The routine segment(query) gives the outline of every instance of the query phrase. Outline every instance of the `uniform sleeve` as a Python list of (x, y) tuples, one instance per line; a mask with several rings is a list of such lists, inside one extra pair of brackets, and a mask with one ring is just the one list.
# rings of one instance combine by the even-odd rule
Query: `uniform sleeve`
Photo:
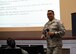
[(46, 37), (46, 35), (47, 23), (46, 23), (43, 28), (42, 33), (42, 35)]
[(58, 31), (55, 32), (55, 35), (58, 36), (64, 36), (65, 34), (65, 28), (63, 24), (61, 23), (63, 22), (56, 22), (58, 23), (57, 27), (58, 25)]
[(42, 36), (46, 36), (45, 27), (44, 27), (42, 31)]

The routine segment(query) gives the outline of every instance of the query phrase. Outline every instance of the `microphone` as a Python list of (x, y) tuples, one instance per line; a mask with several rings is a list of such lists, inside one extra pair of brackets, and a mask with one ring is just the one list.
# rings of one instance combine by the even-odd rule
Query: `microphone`
[(48, 28), (44, 31), (45, 37), (47, 36), (47, 32), (49, 32), (49, 29)]
[[(49, 29), (46, 29), (46, 33), (49, 32)], [(51, 40), (53, 37), (54, 36), (50, 36)], [(46, 35), (45, 36), (46, 38)]]
[(49, 32), (49, 29), (46, 29), (46, 32)]

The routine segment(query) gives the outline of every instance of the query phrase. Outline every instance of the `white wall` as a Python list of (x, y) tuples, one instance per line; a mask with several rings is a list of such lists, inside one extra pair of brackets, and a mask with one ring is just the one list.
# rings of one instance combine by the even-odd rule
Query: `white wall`
[[(47, 47), (46, 43), (47, 44), (46, 40), (16, 40), (16, 44), (19, 45), (30, 45), (28, 46), (33, 45), (43, 45), (45, 49)], [(65, 40), (61, 41), (63, 42), (63, 48), (69, 48), (70, 50), (70, 54), (76, 54), (76, 40)], [(2, 45), (6, 45), (6, 40), (0, 40), (0, 47)]]

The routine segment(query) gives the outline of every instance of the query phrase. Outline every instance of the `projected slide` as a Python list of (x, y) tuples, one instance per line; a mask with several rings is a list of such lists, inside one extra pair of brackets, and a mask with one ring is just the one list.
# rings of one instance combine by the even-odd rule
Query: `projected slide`
[(51, 10), (50, 9), (55, 11), (55, 18), (59, 19), (60, 21), (60, 11), (59, 0), (0, 0), (0, 27), (39, 27), (44, 26), (44, 24), (48, 21), (47, 16), (47, 10)]

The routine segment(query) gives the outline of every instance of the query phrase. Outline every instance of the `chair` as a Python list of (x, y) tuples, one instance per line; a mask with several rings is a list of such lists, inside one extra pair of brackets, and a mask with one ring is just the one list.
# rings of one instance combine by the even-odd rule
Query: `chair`
[(0, 54), (22, 54), (22, 53), (21, 49), (1, 49), (0, 52)]
[(5, 49), (7, 46), (8, 45), (1, 45), (1, 49)]
[(21, 48), (25, 50), (29, 53), (30, 52), (30, 48), (29, 45), (16, 45), (16, 46)]
[(31, 45), (30, 48), (30, 53), (33, 54), (44, 54), (44, 50), (43, 45)]

